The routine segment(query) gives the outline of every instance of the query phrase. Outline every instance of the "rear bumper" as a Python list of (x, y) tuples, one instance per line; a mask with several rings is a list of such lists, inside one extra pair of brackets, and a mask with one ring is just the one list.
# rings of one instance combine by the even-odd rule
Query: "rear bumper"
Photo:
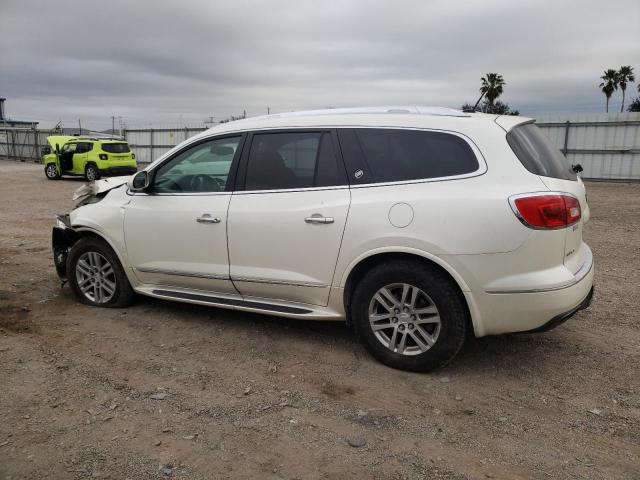
[(583, 265), (570, 281), (565, 278), (560, 282), (555, 278), (548, 278), (548, 283), (525, 290), (520, 289), (509, 292), (476, 291), (464, 292), (473, 315), (476, 336), (494, 335), (507, 333), (534, 332), (549, 330), (562, 323), (580, 310), (590, 305), (593, 293), (594, 261), (589, 249)]
[(593, 285), (587, 296), (578, 306), (564, 313), (558, 315), (553, 318), (546, 323), (539, 327), (534, 329), (523, 332), (521, 333), (540, 333), (544, 332), (549, 331), (560, 325), (566, 321), (579, 311), (585, 309), (589, 307), (592, 301), (594, 293), (594, 288)]
[(137, 166), (113, 166), (115, 167), (99, 168), (100, 174), (104, 176), (130, 175), (137, 172)]

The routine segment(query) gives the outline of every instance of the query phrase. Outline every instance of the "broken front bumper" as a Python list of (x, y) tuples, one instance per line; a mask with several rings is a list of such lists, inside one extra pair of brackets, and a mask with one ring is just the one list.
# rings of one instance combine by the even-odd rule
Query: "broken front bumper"
[(54, 263), (58, 276), (63, 282), (67, 282), (66, 262), (69, 251), (71, 247), (77, 240), (78, 236), (74, 229), (71, 227), (69, 215), (58, 215), (56, 218), (56, 225), (52, 231), (52, 244)]

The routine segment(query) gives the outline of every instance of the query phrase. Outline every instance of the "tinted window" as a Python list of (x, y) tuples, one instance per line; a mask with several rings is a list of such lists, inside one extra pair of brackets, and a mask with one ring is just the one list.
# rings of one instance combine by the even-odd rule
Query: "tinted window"
[(225, 191), (232, 162), (239, 145), (241, 137), (228, 137), (208, 141), (196, 145), (183, 151), (157, 169), (154, 179), (153, 190), (160, 193), (207, 192), (216, 192)]
[(78, 143), (77, 146), (76, 153), (83, 153), (88, 152), (92, 150), (93, 144), (88, 142)]
[(515, 154), (524, 167), (529, 171), (537, 175), (569, 180), (576, 180), (577, 178), (565, 156), (560, 152), (540, 130), (535, 124), (526, 124), (513, 128), (506, 136), (508, 143)]
[(475, 154), (467, 142), (458, 136), (446, 133), (393, 129), (355, 129), (367, 165), (375, 182), (385, 182), (425, 179), (452, 176), (466, 174), (476, 171), (479, 167)]
[(110, 153), (126, 153), (130, 152), (129, 144), (125, 143), (103, 143), (102, 146), (102, 151)]
[(295, 133), (279, 133), (257, 134), (253, 136), (247, 167), (245, 185), (245, 190), (262, 190), (304, 188), (345, 184), (334, 150), (330, 134), (323, 132), (297, 132)]

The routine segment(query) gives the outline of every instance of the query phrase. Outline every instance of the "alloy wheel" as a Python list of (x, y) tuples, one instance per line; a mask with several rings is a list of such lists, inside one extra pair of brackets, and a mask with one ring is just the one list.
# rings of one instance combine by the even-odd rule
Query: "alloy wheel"
[(111, 264), (106, 257), (99, 253), (94, 251), (89, 251), (81, 255), (76, 264), (75, 272), (77, 285), (86, 298), (95, 303), (102, 304), (106, 303), (112, 299), (116, 291), (116, 279), (115, 272)]
[(86, 177), (88, 181), (95, 181), (96, 179), (96, 171), (94, 167), (90, 166), (89, 166), (86, 171)]
[(57, 169), (55, 165), (53, 164), (48, 164), (46, 168), (46, 173), (47, 177), (51, 178), (55, 178), (57, 175)]
[(377, 291), (371, 300), (369, 306), (369, 323), (374, 334), (380, 343), (393, 352), (405, 355), (416, 355), (421, 354), (432, 348), (437, 341), (441, 328), (441, 322), (438, 310), (432, 299), (422, 290), (416, 286), (404, 283), (395, 283), (384, 286)]

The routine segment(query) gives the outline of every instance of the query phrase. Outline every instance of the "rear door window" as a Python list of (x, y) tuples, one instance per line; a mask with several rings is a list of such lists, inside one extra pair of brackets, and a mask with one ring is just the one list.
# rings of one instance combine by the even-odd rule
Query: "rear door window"
[(336, 156), (330, 132), (278, 132), (254, 134), (252, 140), (246, 168), (245, 185), (245, 190), (271, 190), (308, 188), (339, 185), (347, 184), (344, 178), (344, 171), (341, 167)]
[(363, 128), (354, 130), (371, 178), (365, 183), (404, 181), (448, 177), (469, 174), (479, 170), (479, 164), (475, 154), (470, 146), (463, 138), (449, 133), (428, 131), (393, 129)]
[(83, 142), (78, 144), (76, 151), (76, 153), (84, 153), (88, 152), (92, 150), (93, 144), (88, 142)]
[(509, 144), (518, 159), (529, 172), (542, 176), (566, 180), (576, 180), (577, 176), (571, 167), (565, 156), (551, 142), (540, 130), (535, 124), (531, 123), (515, 127), (507, 133), (506, 137)]

